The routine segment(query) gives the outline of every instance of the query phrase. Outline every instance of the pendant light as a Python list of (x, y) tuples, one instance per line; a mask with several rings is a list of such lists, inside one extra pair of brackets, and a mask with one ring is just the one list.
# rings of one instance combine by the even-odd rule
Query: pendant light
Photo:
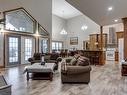
[[(65, 27), (63, 27), (60, 33), (62, 35), (67, 35), (67, 31), (63, 28)], [(63, 15), (64, 18), (64, 11), (62, 11)]]

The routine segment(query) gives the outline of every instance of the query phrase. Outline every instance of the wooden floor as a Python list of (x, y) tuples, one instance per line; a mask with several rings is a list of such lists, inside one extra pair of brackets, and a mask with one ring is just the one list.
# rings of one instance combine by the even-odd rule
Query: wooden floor
[(114, 62), (107, 62), (107, 64), (103, 66), (92, 66), (91, 78), (91, 82), (88, 84), (63, 84), (61, 83), (60, 72), (56, 72), (54, 75), (53, 81), (52, 82), (48, 80), (31, 80), (28, 82), (26, 81), (26, 77), (24, 73), (23, 75), (23, 67), (17, 67), (6, 69), (1, 70), (5, 77), (12, 86), (12, 95), (127, 95), (127, 76), (123, 77), (121, 75), (120, 70), (120, 66), (117, 64), (112, 63)]

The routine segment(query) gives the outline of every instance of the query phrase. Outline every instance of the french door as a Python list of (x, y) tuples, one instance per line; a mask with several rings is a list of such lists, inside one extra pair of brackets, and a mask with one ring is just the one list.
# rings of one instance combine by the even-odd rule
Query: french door
[(33, 49), (32, 51), (33, 45), (32, 38), (25, 38), (24, 41), (25, 39), (24, 50), (24, 58), (25, 62), (23, 63), (27, 64), (28, 62), (28, 58), (32, 57), (32, 53)]
[(16, 36), (8, 35), (7, 38), (7, 66), (16, 66), (21, 64), (25, 64), (29, 63), (28, 60), (31, 56), (32, 57), (35, 51), (35, 39), (32, 37), (23, 36), (19, 36), (15, 35)]
[(13, 36), (9, 35), (8, 37), (7, 35), (7, 56), (8, 54), (7, 58), (8, 56), (7, 60), (8, 58), (7, 63), (8, 66), (15, 65), (19, 65), (21, 61), (20, 57), (21, 59), (21, 53), (20, 55), (21, 50), (21, 46), (20, 42), (21, 44), (21, 40), (20, 36)]
[(35, 39), (33, 37), (21, 36), (21, 64), (28, 64), (29, 63), (28, 60), (31, 56), (32, 57), (35, 52)]

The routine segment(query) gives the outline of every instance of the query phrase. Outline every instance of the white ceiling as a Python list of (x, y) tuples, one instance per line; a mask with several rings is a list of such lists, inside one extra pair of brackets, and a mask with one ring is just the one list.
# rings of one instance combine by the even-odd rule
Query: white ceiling
[[(93, 20), (100, 25), (103, 25), (101, 26), (105, 25), (114, 24), (114, 22), (115, 24), (114, 19), (119, 19), (119, 22), (121, 22), (121, 18), (126, 17), (127, 17), (127, 0), (65, 0), (68, 2), (72, 5), (74, 6), (83, 13), (89, 17)], [(107, 8), (110, 6), (114, 7), (113, 8), (113, 10), (109, 12), (108, 10), (107, 12)]]
[(64, 0), (52, 0), (52, 5), (53, 3), (52, 8), (52, 13), (56, 15), (65, 19), (67, 19), (83, 14), (80, 12), (75, 8), (67, 2)]

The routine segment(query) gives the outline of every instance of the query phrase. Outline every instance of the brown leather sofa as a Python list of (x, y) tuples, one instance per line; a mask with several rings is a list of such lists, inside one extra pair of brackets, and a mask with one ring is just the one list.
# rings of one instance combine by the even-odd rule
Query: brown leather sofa
[[(44, 59), (46, 63), (56, 63), (56, 66), (54, 68), (56, 71), (58, 68), (58, 61), (59, 63), (62, 59), (58, 56), (60, 55), (56, 53), (52, 53), (50, 54), (46, 54), (44, 55)], [(28, 61), (32, 64), (36, 63), (40, 63), (41, 61), (41, 55), (43, 54), (39, 53), (34, 53), (33, 57), (28, 59)]]
[(34, 53), (33, 57), (29, 58), (28, 61), (32, 64), (36, 63), (40, 63), (41, 61), (41, 53)]
[[(89, 83), (90, 81), (90, 74), (91, 68), (90, 64), (85, 66), (80, 66), (74, 65), (76, 66), (68, 65), (68, 63), (64, 62), (61, 64), (61, 79), (62, 83), (71, 83), (69, 82), (74, 83)], [(69, 61), (68, 58), (67, 61)]]

